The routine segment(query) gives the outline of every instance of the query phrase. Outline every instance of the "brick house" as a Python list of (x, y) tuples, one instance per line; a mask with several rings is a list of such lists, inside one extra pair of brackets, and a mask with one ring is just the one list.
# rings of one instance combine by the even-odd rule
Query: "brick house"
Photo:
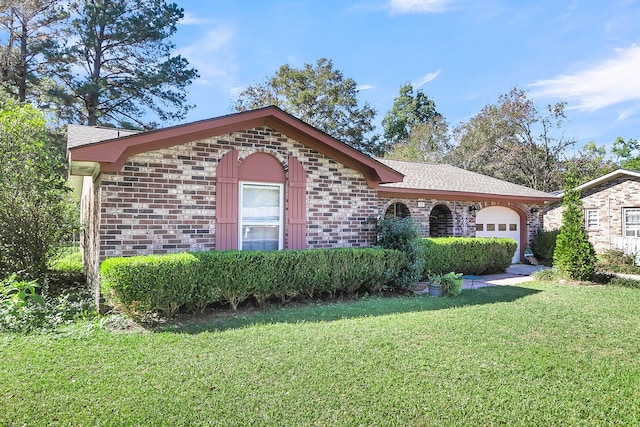
[[(640, 253), (640, 171), (619, 169), (576, 187), (581, 191), (581, 200), (584, 208), (585, 226), (589, 239), (598, 253), (614, 248), (623, 249), (629, 253), (636, 254)], [(544, 228), (548, 230), (560, 228), (562, 220), (562, 209), (561, 202), (557, 201), (546, 207)]]
[(382, 216), (413, 216), (427, 236), (512, 236), (520, 246), (513, 259), (517, 262), (541, 223), (542, 208), (546, 202), (556, 200), (552, 195), (450, 166), (371, 158), (275, 107), (259, 109), (142, 133), (105, 128), (69, 125), (68, 140), (71, 184), (81, 192), (81, 213), (85, 229), (82, 242), (85, 266), (90, 281), (96, 286), (99, 263), (107, 257), (195, 250), (226, 249), (290, 249), (370, 246), (376, 242), (375, 222)]

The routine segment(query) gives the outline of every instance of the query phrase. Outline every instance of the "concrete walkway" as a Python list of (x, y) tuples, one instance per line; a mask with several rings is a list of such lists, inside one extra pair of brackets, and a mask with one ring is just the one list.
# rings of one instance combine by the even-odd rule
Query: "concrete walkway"
[[(513, 285), (533, 280), (531, 275), (536, 272), (550, 267), (521, 264), (513, 264), (503, 273), (479, 276), (467, 276), (463, 282), (463, 289), (477, 288), (490, 286)], [(416, 285), (416, 292), (419, 293), (427, 292), (427, 282), (421, 282)]]

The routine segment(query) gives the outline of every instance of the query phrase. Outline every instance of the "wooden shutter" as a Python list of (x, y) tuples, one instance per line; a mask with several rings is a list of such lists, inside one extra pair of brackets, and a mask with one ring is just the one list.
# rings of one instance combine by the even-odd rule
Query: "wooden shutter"
[(238, 150), (233, 150), (225, 154), (220, 160), (216, 172), (216, 228), (215, 233), (216, 249), (221, 250), (234, 249), (238, 249), (238, 199), (239, 195), (238, 186)]
[(306, 175), (302, 164), (294, 156), (288, 156), (288, 181), (287, 185), (288, 199), (287, 226), (288, 236), (287, 245), (287, 249), (306, 249)]

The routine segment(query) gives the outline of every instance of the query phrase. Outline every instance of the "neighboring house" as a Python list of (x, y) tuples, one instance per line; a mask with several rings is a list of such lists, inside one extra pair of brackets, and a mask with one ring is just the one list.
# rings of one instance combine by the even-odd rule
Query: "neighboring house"
[(372, 158), (335, 139), (275, 107), (259, 109), (143, 133), (92, 127), (70, 126), (69, 133), (70, 173), (73, 184), (82, 193), (81, 210), (85, 231), (83, 241), (84, 261), (90, 281), (96, 286), (99, 262), (106, 257), (164, 253), (188, 250), (233, 249), (290, 249), (370, 246), (376, 242), (376, 220), (383, 216), (412, 216), (422, 226), (425, 236), (501, 236), (514, 238), (519, 244), (513, 260), (518, 262), (541, 222), (542, 208), (546, 202), (557, 200), (552, 195), (446, 165), (417, 163)]
[[(581, 192), (581, 199), (584, 210), (585, 226), (590, 241), (598, 253), (611, 249), (621, 249), (636, 256), (640, 251), (640, 171), (619, 169), (577, 187)], [(546, 207), (544, 229), (556, 229), (560, 227), (562, 220), (562, 203), (558, 201)], [(564, 193), (558, 193), (561, 198)]]

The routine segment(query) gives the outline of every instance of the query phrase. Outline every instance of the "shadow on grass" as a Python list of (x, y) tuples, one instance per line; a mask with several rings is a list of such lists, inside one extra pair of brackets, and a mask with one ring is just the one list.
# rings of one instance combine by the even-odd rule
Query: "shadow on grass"
[(514, 286), (497, 286), (495, 287), (485, 287), (474, 290), (464, 290), (460, 296), (453, 298), (447, 297), (437, 298), (422, 294), (404, 297), (373, 297), (356, 300), (327, 303), (315, 303), (269, 308), (247, 312), (220, 312), (209, 315), (193, 316), (186, 320), (176, 320), (153, 329), (158, 332), (169, 332), (193, 334), (212, 331), (221, 331), (240, 328), (253, 325), (283, 323), (322, 322), (353, 318), (435, 310), (459, 307), (506, 302), (511, 302), (524, 297), (541, 292), (540, 290)]

